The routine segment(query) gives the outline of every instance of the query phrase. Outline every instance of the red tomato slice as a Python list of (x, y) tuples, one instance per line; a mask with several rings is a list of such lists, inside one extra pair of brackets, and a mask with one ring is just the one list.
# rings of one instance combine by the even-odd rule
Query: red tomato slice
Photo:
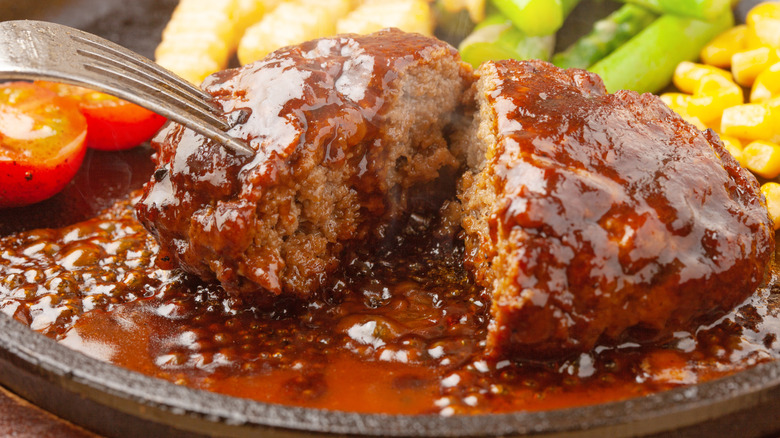
[(76, 103), (53, 92), (26, 82), (0, 83), (0, 208), (28, 205), (48, 198), (61, 191), (77, 172), (84, 158), (87, 129), (86, 122)]
[(130, 102), (102, 93), (80, 87), (70, 85), (39, 81), (37, 84), (50, 89), (64, 97), (70, 97), (78, 101), (82, 112), (86, 118), (88, 127), (87, 146), (94, 149), (103, 150), (120, 150), (132, 148), (150, 139), (165, 122), (165, 118)]

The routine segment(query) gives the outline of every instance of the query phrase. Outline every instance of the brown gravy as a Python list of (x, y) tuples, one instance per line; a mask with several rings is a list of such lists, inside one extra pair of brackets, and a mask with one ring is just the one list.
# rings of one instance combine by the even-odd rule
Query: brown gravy
[(490, 300), (483, 290), (473, 285), (460, 267), (463, 247), (457, 240), (428, 233), (436, 218), (412, 217), (401, 234), (374, 254), (354, 254), (320, 299), (307, 306), (282, 301), (273, 309), (262, 311), (230, 298), (223, 290), (183, 274), (153, 268), (157, 245), (135, 219), (132, 207), (137, 191), (96, 217), (56, 228), (14, 232), (0, 239), (0, 310), (39, 332), (87, 355), (182, 385), (268, 402), (345, 411), (410, 414), (435, 413), (444, 415), (554, 409), (621, 400), (717, 378), (780, 357), (780, 316), (776, 269), (766, 285), (734, 311), (692, 332), (678, 332), (667, 345), (644, 347), (630, 343), (617, 346), (600, 346), (587, 354), (551, 362), (489, 362), (482, 358)]

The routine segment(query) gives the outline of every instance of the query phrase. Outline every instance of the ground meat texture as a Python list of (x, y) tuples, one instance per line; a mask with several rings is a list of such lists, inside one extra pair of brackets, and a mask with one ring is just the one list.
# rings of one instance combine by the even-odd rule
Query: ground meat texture
[(432, 38), (388, 29), (368, 36), (341, 35), (281, 49), (256, 63), (212, 75), (203, 86), (236, 124), (229, 133), (248, 142), (258, 153), (253, 157), (241, 157), (177, 124), (168, 125), (155, 140), (157, 169), (137, 207), (138, 217), (161, 244), (160, 260), (221, 283), (228, 291), (241, 295), (249, 293), (270, 298), (281, 295), (305, 297), (315, 291), (338, 265), (345, 245), (357, 241), (363, 244), (402, 216), (407, 208), (407, 194), (416, 186), (437, 178), (444, 169), (455, 169), (460, 165), (448, 148), (445, 133), (462, 94), (470, 86), (473, 73), (451, 46)]
[(486, 348), (491, 357), (542, 359), (589, 350), (599, 342), (662, 340), (674, 332), (733, 308), (751, 294), (764, 277), (774, 246), (774, 236), (757, 180), (735, 162), (712, 131), (702, 132), (684, 121), (652, 95), (621, 91), (609, 96), (598, 76), (579, 70), (562, 70), (541, 61), (504, 61), (482, 65), (474, 88), (479, 109), (456, 149), (468, 157), (471, 168), (460, 181), (459, 195), (462, 205), (468, 263), (478, 281), (493, 289), (492, 318)]

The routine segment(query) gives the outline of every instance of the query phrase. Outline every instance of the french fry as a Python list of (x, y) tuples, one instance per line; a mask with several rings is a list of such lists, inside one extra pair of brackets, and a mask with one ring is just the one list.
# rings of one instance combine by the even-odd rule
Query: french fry
[(389, 27), (395, 27), (408, 32), (415, 32), (427, 35), (432, 35), (433, 29), (433, 18), (429, 3), (424, 0), (368, 0), (346, 16), (338, 21), (337, 29), (338, 33), (352, 33), (365, 34)]
[(451, 13), (454, 13), (464, 9), (467, 10), (471, 19), (475, 23), (480, 23), (485, 17), (485, 0), (441, 0), (441, 3), (445, 10)]
[(284, 2), (268, 13), (258, 22), (247, 29), (240, 41), (238, 47), (238, 58), (241, 64), (246, 64), (262, 58), (269, 53), (281, 47), (300, 43), (308, 40), (332, 35), (336, 33), (336, 23), (338, 18), (348, 13), (354, 6), (354, 0), (299, 0), (288, 2)]
[(233, 43), (233, 50), (235, 50), (241, 37), (250, 26), (260, 21), (265, 13), (275, 8), (282, 0), (234, 0), (236, 3), (235, 32), (235, 37)]
[(236, 39), (237, 0), (181, 0), (174, 12), (170, 21), (163, 32), (161, 44), (156, 49), (155, 56), (158, 63), (194, 83), (199, 84), (209, 74), (226, 67)]

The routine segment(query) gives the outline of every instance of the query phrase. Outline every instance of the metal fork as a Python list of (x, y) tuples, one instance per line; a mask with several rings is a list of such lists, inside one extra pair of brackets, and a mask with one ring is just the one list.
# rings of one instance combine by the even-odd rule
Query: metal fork
[(0, 79), (41, 79), (83, 86), (127, 100), (177, 122), (211, 139), (218, 141), (238, 154), (252, 155), (256, 152), (242, 141), (227, 134), (231, 126), (219, 108), (212, 103), (212, 96), (148, 59), (112, 42), (88, 33), (62, 25), (40, 21), (21, 20), (0, 22)]

